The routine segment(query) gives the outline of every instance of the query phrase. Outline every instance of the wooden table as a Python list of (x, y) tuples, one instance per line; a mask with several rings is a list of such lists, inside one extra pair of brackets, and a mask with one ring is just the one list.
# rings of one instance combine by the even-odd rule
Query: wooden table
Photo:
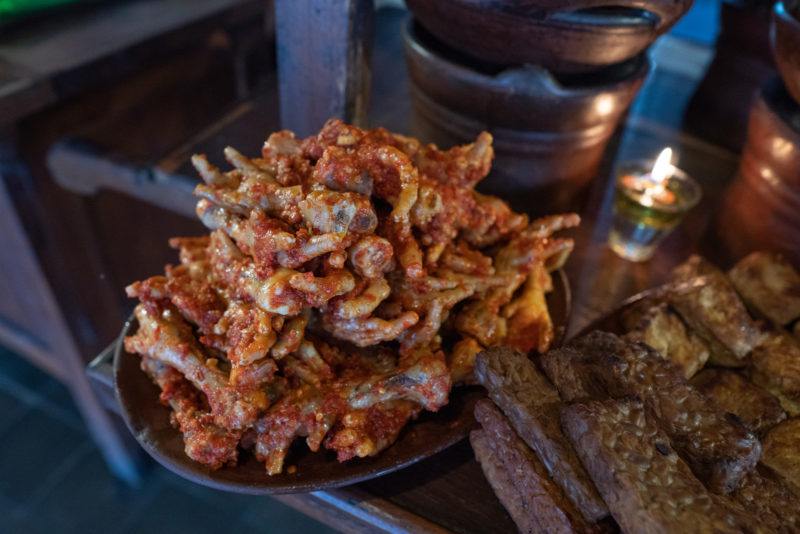
[[(683, 61), (691, 45), (669, 40), (658, 45), (655, 51), (660, 67), (651, 77), (631, 112), (623, 131), (611, 146), (602, 170), (591, 186), (586, 205), (580, 211), (584, 222), (575, 233), (576, 249), (566, 268), (573, 290), (573, 313), (568, 333), (574, 334), (596, 317), (609, 310), (626, 297), (663, 281), (671, 268), (696, 250), (726, 267), (733, 259), (718, 243), (719, 233), (727, 230), (717, 228), (715, 215), (726, 186), (735, 172), (738, 155), (680, 132), (682, 111), (703, 71), (707, 50), (689, 50), (697, 53), (694, 64)], [(275, 498), (343, 531), (473, 532), (513, 532), (514, 525), (489, 488), (466, 441), (400, 472), (348, 488)], [(616, 162), (646, 157), (651, 158), (666, 145), (674, 147), (680, 156), (679, 166), (699, 180), (706, 194), (700, 205), (647, 263), (635, 264), (620, 260), (605, 245), (610, 222), (613, 185), (611, 172)], [(406, 16), (401, 10), (382, 11), (377, 18), (378, 45), (373, 52), (373, 85), (369, 123), (405, 133), (415, 134), (398, 29)], [(175, 179), (193, 180), (194, 173), (181, 158), (192, 152), (204, 152), (219, 161), (223, 146), (230, 144), (249, 154), (257, 151), (267, 133), (277, 128), (277, 103), (268, 96), (237, 109), (210, 134), (153, 166)], [(532, 212), (547, 212), (546, 198), (540, 205), (530, 207)]]

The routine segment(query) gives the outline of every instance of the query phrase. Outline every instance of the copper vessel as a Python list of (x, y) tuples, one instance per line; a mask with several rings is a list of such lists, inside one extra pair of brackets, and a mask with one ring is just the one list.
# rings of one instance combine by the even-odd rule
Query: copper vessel
[(769, 83), (759, 92), (750, 115), (747, 137), (736, 179), (731, 185), (724, 199), (720, 220), (720, 224), (736, 230), (721, 233), (732, 237), (726, 244), (735, 256), (740, 256), (755, 248), (775, 250), (783, 253), (796, 263), (800, 263), (800, 105), (791, 98), (780, 80), (776, 78)]
[(439, 40), (450, 47), (478, 60), (500, 65), (537, 64), (556, 72), (585, 72), (631, 59), (641, 53), (659, 36), (668, 30), (692, 6), (692, 0), (581, 0), (568, 2), (561, 0), (524, 0), (512, 2), (501, 0), (406, 0), (406, 4), (419, 22)]
[(540, 66), (526, 66), (508, 69), (476, 67), (461, 55), (444, 46), (413, 22), (405, 28), (404, 38), (414, 111), (414, 134), (445, 147), (471, 140), (483, 129), (493, 134), (496, 157), (492, 173), (481, 185), (485, 191), (506, 196), (519, 209), (527, 208), (528, 200), (545, 192), (553, 197), (550, 209), (573, 207), (572, 200), (578, 196), (585, 184), (595, 176), (608, 142), (648, 73), (650, 61), (643, 55), (587, 76), (556, 76)]

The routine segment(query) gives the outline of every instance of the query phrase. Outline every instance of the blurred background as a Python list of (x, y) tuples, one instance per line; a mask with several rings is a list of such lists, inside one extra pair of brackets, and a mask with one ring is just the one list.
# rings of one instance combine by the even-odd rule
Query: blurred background
[[(285, 21), (293, 10), (288, 1), (246, 0), (0, 0), (0, 515), (0, 532), (214, 532), (237, 529), (272, 532), (324, 531), (327, 527), (275, 500), (224, 494), (189, 484), (144, 459), (117, 416), (105, 349), (114, 341), (133, 306), (122, 290), (128, 283), (160, 271), (176, 257), (166, 244), (169, 236), (202, 234), (191, 192), (197, 180), (187, 161), (192, 152), (203, 151), (219, 161), (223, 146), (233, 145), (246, 154), (257, 153), (268, 134), (284, 125), (309, 135), (332, 109), (368, 125), (381, 125), (439, 143), (458, 134), (437, 135), (430, 116), (419, 118), (422, 98), (411, 92), (405, 65), (409, 41), (409, 14), (401, 0), (376, 2), (370, 52), (362, 60), (372, 75), (365, 100), (346, 95), (314, 115), (297, 116), (325, 87), (315, 90), (301, 73), (329, 76), (313, 38), (336, 40), (336, 22), (301, 33)], [(686, 14), (646, 52), (651, 63), (641, 88), (630, 93), (632, 103), (621, 106), (619, 124), (647, 121), (686, 131), (717, 148), (731, 177), (744, 141), (751, 101), (759, 86), (776, 72), (769, 47), (770, 2), (697, 0)], [(625, 148), (625, 130), (614, 123), (593, 162), (571, 179), (583, 189)], [(593, 87), (607, 72), (577, 76), (550, 74), (566, 87)], [(332, 47), (330, 62), (347, 56), (346, 42)], [(564, 200), (564, 207), (575, 207), (586, 199), (577, 192)], [(415, 92), (430, 89), (417, 79)], [(503, 192), (511, 177), (494, 188)], [(350, 2), (362, 9), (370, 2)], [(510, 164), (509, 176), (521, 172)]]

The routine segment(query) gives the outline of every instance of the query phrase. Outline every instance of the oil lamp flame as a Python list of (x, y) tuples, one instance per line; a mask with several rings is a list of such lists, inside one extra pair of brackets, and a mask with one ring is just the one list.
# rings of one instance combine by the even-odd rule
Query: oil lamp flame
[(647, 182), (649, 182), (645, 187), (641, 201), (646, 206), (652, 206), (657, 202), (672, 204), (675, 200), (674, 195), (667, 188), (668, 182), (675, 172), (675, 168), (671, 162), (673, 154), (672, 148), (668, 147), (663, 149), (657, 158), (650, 173), (647, 177)]
[(651, 174), (652, 180), (663, 186), (668, 179), (674, 174), (674, 167), (671, 162), (672, 160), (673, 152), (670, 147), (666, 147), (661, 151), (654, 164)]
[(608, 243), (611, 249), (623, 258), (633, 261), (644, 261), (651, 258), (660, 242), (679, 224), (689, 210), (697, 204), (701, 196), (701, 186), (681, 169), (672, 165), (672, 159), (676, 156), (670, 147), (662, 149), (655, 162), (639, 160), (620, 165), (616, 177), (613, 213), (614, 219), (608, 237)]

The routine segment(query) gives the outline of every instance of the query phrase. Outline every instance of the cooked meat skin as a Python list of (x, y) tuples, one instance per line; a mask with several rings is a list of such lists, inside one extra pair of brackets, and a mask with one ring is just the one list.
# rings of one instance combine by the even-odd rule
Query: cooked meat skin
[(745, 428), (741, 422), (712, 406), (704, 396), (686, 382), (679, 368), (659, 355), (646, 344), (626, 342), (612, 333), (594, 332), (568, 343), (564, 348), (548, 352), (540, 358), (544, 370), (559, 390), (563, 399), (568, 402), (584, 398), (620, 398), (630, 396), (639, 397), (653, 414), (654, 419), (670, 438), (674, 446), (700, 479), (715, 493), (727, 493), (734, 489), (743, 475), (756, 465), (761, 451), (761, 446), (756, 436)]
[(160, 397), (161, 402), (173, 410), (171, 420), (174, 426), (179, 428), (183, 436), (185, 452), (192, 459), (211, 468), (216, 469), (226, 464), (235, 464), (238, 456), (238, 446), (242, 431), (231, 431), (215, 424), (212, 415), (204, 409), (201, 395), (183, 375), (168, 365), (148, 357), (142, 357), (141, 368), (162, 390)]
[(561, 403), (558, 393), (525, 355), (507, 348), (493, 348), (480, 353), (476, 360), (476, 378), (487, 390), (491, 399), (499, 406), (521, 438), (533, 449), (553, 479), (589, 522), (595, 522), (608, 514), (607, 510), (561, 430), (559, 419)]
[(786, 414), (782, 408), (778, 399), (740, 374), (731, 370), (715, 368), (702, 370), (689, 383), (712, 400), (720, 410), (734, 414), (751, 430), (760, 434), (786, 418)]
[(800, 274), (782, 255), (763, 251), (752, 253), (738, 262), (729, 272), (729, 276), (737, 290), (747, 304), (762, 314), (778, 326), (785, 326), (800, 317)]
[(775, 331), (767, 334), (762, 343), (752, 352), (752, 365), (750, 370), (753, 381), (766, 389), (780, 400), (782, 406), (790, 416), (800, 415), (800, 341), (785, 332)]
[(533, 514), (528, 513), (526, 502), (528, 498), (519, 493), (503, 463), (498, 453), (493, 450), (485, 430), (473, 430), (470, 434), (470, 442), (476, 458), (481, 467), (485, 477), (489, 483), (498, 499), (512, 518), (520, 533), (531, 534), (540, 532), (538, 525)]
[(764, 451), (761, 459), (762, 463), (770, 468), (781, 477), (793, 490), (795, 494), (800, 495), (800, 446), (800, 418), (792, 418), (781, 423), (769, 431), (764, 440)]
[(228, 377), (220, 370), (213, 366), (208, 365), (208, 358), (204, 350), (193, 336), (191, 327), (175, 310), (168, 307), (164, 309), (152, 309), (140, 303), (135, 309), (135, 315), (139, 324), (136, 334), (125, 339), (125, 349), (130, 352), (135, 352), (176, 369), (204, 395), (210, 405), (215, 423), (224, 429), (235, 430), (245, 429), (255, 421), (260, 411), (267, 407), (268, 402), (263, 392), (242, 392), (228, 384)]
[(749, 530), (756, 521), (726, 505), (722, 499), (709, 493), (673, 450), (667, 437), (647, 414), (643, 404), (637, 399), (578, 402), (562, 409), (562, 424), (567, 435), (623, 532), (650, 533), (693, 532), (705, 533), (738, 532)]
[(673, 280), (677, 282), (685, 282), (697, 277), (703, 277), (707, 283), (694, 289), (672, 292), (669, 297), (670, 304), (676, 309), (690, 327), (709, 343), (711, 351), (711, 362), (721, 366), (740, 367), (746, 364), (746, 356), (760, 342), (761, 334), (757, 324), (751, 318), (727, 277), (717, 268), (698, 256), (693, 256), (673, 271)]
[[(201, 237), (171, 239), (169, 245), (179, 250), (180, 265), (166, 265), (165, 273), (127, 286), (128, 296), (137, 298), (138, 331), (125, 339), (125, 347), (182, 379), (159, 372), (161, 386), (192, 458), (214, 468), (236, 462), (237, 436), (265, 466), (268, 474), (281, 473), (286, 455), (294, 442), (303, 438), (310, 450), (332, 449), (340, 461), (377, 454), (394, 442), (404, 425), (423, 410), (436, 411), (448, 402), (452, 383), (473, 383), (474, 357), (488, 342), (547, 350), (554, 335), (544, 294), (552, 290), (550, 272), (562, 266), (574, 244), (553, 234), (580, 223), (577, 214), (554, 215), (531, 221), (527, 215), (514, 212), (503, 200), (474, 191), (475, 184), (489, 172), (494, 152), (490, 133), (482, 132), (474, 143), (445, 150), (382, 129), (366, 130), (332, 119), (315, 135), (302, 141), (289, 131), (271, 133), (258, 157), (249, 157), (228, 146), (223, 151), (230, 170), (216, 168), (205, 155), (193, 155), (192, 162), (203, 181), (195, 187), (197, 215), (210, 232)], [(470, 331), (457, 331), (456, 316), (470, 309), (461, 321)]]
[(688, 379), (695, 375), (705, 364), (709, 357), (709, 347), (703, 340), (688, 329), (679, 317), (665, 303), (648, 309), (643, 315), (636, 317), (623, 315), (623, 320), (625, 327), (629, 332), (625, 337), (632, 340), (644, 342), (653, 348), (664, 357), (682, 368), (684, 376)]
[(485, 432), (491, 446), (503, 464), (519, 494), (525, 497), (526, 512), (533, 517), (538, 525), (538, 532), (547, 533), (590, 532), (595, 530), (582, 516), (561, 490), (550, 478), (547, 471), (534, 454), (513, 430), (509, 422), (491, 401), (482, 400), (475, 406), (475, 416)]
[(768, 532), (800, 532), (800, 500), (783, 481), (768, 468), (759, 465), (757, 469), (747, 474), (739, 487), (730, 495), (731, 499), (740, 505), (746, 510), (756, 516), (760, 524), (764, 526)]

